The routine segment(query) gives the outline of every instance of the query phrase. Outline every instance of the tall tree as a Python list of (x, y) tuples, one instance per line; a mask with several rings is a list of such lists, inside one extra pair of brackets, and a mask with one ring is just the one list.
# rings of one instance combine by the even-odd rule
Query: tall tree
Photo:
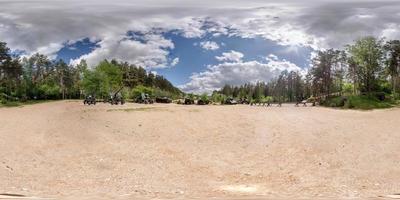
[(319, 51), (316, 56), (312, 61), (312, 67), (310, 71), (312, 78), (313, 87), (317, 95), (322, 94), (326, 95), (330, 95), (333, 91), (335, 89), (334, 78), (342, 79), (342, 70), (341, 66), (342, 66), (341, 52), (337, 50), (330, 49), (325, 51)]
[(391, 77), (393, 94), (396, 94), (397, 90), (396, 89), (397, 86), (400, 73), (400, 40), (390, 40), (392, 41), (387, 41), (385, 45), (384, 44), (385, 56), (385, 61), (387, 72), (390, 76)]
[(381, 72), (382, 68), (383, 55), (382, 46), (382, 40), (379, 40), (373, 37), (365, 37), (356, 41), (355, 44), (347, 46), (347, 49), (350, 55), (350, 58), (354, 65), (357, 66), (355, 75), (359, 81), (360, 87), (361, 92), (365, 92), (370, 93), (377, 87), (378, 81), (378, 77)]
[(15, 96), (18, 89), (18, 86), (20, 83), (22, 72), (22, 67), (19, 62), (19, 58), (18, 57), (14, 57), (14, 59), (10, 54), (10, 49), (8, 48), (6, 43), (2, 42), (0, 42), (0, 93), (2, 89), (7, 95)]

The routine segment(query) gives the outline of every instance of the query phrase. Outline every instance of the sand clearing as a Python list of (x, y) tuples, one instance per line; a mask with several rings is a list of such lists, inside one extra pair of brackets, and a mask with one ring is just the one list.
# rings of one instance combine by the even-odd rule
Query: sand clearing
[(60, 101), (17, 108), (0, 108), (0, 193), (15, 194), (45, 198), (93, 198), (116, 199), (149, 198), (275, 198), (376, 198), (383, 195), (393, 199), (400, 190), (400, 109), (368, 111), (350, 111), (313, 107), (296, 107), (289, 105), (268, 108), (244, 106), (192, 106), (155, 104), (151, 105), (128, 104), (123, 106), (113, 106), (101, 103), (95, 106), (84, 106), (79, 101)]

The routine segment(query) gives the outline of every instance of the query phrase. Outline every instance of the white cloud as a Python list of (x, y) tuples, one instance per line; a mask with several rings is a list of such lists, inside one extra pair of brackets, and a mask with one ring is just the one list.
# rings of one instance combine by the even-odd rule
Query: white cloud
[(146, 35), (144, 38), (145, 42), (138, 41), (121, 38), (106, 38), (99, 42), (100, 47), (89, 53), (81, 56), (80, 58), (73, 60), (72, 59), (70, 63), (75, 65), (79, 63), (81, 59), (85, 59), (89, 66), (93, 66), (105, 59), (115, 59), (119, 61), (125, 61), (138, 66), (142, 66), (150, 68), (160, 68), (168, 66), (168, 61), (167, 57), (169, 53), (168, 49), (174, 48), (174, 44), (169, 40), (166, 39), (159, 35)]
[(208, 50), (216, 50), (220, 48), (218, 44), (216, 42), (212, 41), (202, 41), (204, 42), (200, 42), (200, 45), (203, 49)]
[(32, 52), (31, 54), (36, 53), (45, 54), (43, 55), (48, 55), (50, 59), (54, 59), (58, 56), (56, 54), (63, 46), (64, 45), (57, 43), (50, 43), (50, 44), (46, 46), (38, 47), (36, 50), (36, 52)]
[(296, 65), (290, 62), (285, 60), (281, 60), (276, 57), (276, 59), (271, 59), (266, 62), (252, 61), (244, 62), (238, 61), (230, 62), (226, 62), (211, 66), (208, 66), (207, 70), (202, 72), (193, 74), (190, 78), (189, 82), (183, 85), (179, 86), (183, 91), (187, 92), (198, 93), (198, 94), (206, 92), (206, 93), (210, 93), (214, 90), (218, 90), (226, 84), (235, 85), (241, 85), (250, 82), (254, 83), (258, 81), (263, 81), (267, 82), (276, 77), (284, 70), (293, 71), (297, 71), (302, 72), (302, 69)]
[(400, 24), (396, 24), (390, 23), (392, 24), (387, 24), (383, 31), (382, 30), (381, 37), (388, 39), (400, 39), (400, 31), (399, 33), (400, 28)]
[(170, 65), (172, 66), (176, 66), (179, 62), (180, 61), (179, 57), (177, 57), (173, 59)]
[(226, 61), (241, 62), (241, 59), (245, 56), (240, 52), (236, 52), (238, 51), (231, 50), (230, 52), (226, 52), (222, 53), (222, 56), (216, 56), (215, 58), (219, 61)]
[(273, 54), (269, 54), (266, 58), (267, 61), (271, 61), (278, 60), (278, 57), (277, 56)]

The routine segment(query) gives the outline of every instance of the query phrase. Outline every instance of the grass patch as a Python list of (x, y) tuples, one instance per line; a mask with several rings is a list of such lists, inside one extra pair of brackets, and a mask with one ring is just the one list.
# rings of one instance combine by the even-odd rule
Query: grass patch
[(17, 101), (4, 101), (0, 103), (0, 107), (22, 107), (26, 105), (31, 105), (35, 104), (44, 103), (55, 101), (56, 100), (30, 100), (28, 101), (23, 102)]
[(20, 102), (12, 101), (8, 101), (6, 102), (2, 102), (0, 105), (0, 107), (18, 107), (24, 105)]
[(156, 110), (160, 110), (160, 108), (156, 107), (142, 107), (140, 108), (134, 108), (118, 109), (108, 109), (107, 112), (120, 111), (130, 112), (139, 111), (147, 111)]
[(400, 102), (389, 99), (384, 100), (380, 100), (376, 97), (363, 95), (364, 96), (356, 96), (338, 97), (334, 97), (327, 100), (323, 103), (324, 106), (348, 109), (368, 110), (377, 109), (391, 108), (397, 106), (395, 105), (399, 105), (399, 103)]

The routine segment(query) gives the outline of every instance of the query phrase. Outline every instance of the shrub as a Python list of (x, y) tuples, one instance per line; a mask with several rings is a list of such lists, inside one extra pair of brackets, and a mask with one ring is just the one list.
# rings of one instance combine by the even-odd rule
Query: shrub
[(331, 107), (335, 107), (352, 109), (356, 109), (367, 110), (379, 108), (389, 108), (394, 106), (395, 102), (394, 101), (386, 100), (381, 100), (376, 97), (376, 96), (372, 95), (368, 96), (369, 95), (360, 95), (360, 96), (338, 97), (334, 97), (326, 100), (323, 105), (326, 106)]
[(344, 83), (343, 86), (343, 93), (348, 94), (352, 94), (354, 90), (354, 85), (349, 83)]
[(333, 98), (326, 99), (323, 104), (324, 105), (330, 107), (344, 107), (346, 103), (348, 100), (348, 98), (346, 97), (331, 97)]
[(149, 94), (149, 96), (153, 96), (154, 94), (154, 89), (149, 87), (144, 87), (146, 86), (139, 85), (132, 89), (130, 94), (130, 98), (135, 99), (143, 93)]

